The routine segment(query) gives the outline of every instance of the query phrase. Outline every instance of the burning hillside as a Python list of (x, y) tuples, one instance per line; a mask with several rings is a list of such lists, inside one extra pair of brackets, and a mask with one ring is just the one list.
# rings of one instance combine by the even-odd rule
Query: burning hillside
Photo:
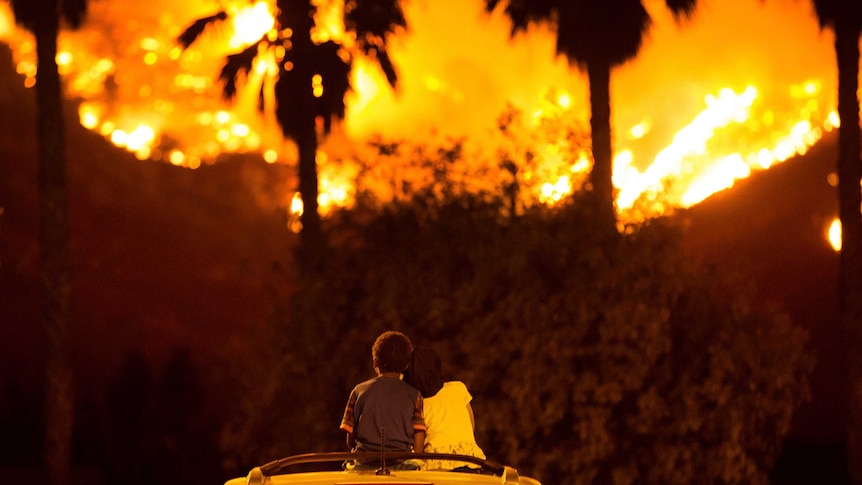
[[(835, 77), (830, 35), (819, 31), (808, 2), (800, 0), (744, 1), (703, 1), (694, 17), (678, 25), (658, 0), (645, 2), (655, 22), (638, 59), (613, 71), (611, 96), (615, 151), (615, 184), (619, 189), (618, 207), (622, 220), (636, 220), (695, 204), (740, 179), (805, 151), (838, 122), (834, 113)], [(577, 144), (547, 127), (565, 125), (586, 133), (589, 108), (584, 76), (553, 53), (553, 32), (539, 27), (510, 41), (508, 23), (499, 12), (487, 17), (479, 0), (412, 0), (405, 3), (409, 29), (394, 40), (391, 51), (400, 76), (396, 93), (388, 89), (382, 74), (361, 60), (355, 64), (346, 122), (321, 150), (321, 208), (351, 204), (357, 181), (350, 176), (365, 141), (379, 136), (429, 145), (448, 137), (463, 137), (467, 146), (464, 164), (487, 163), (498, 171), (500, 147), (535, 156), (535, 168), (519, 171), (519, 183), (533, 200), (550, 204), (572, 190), (590, 165), (588, 145)], [(234, 104), (222, 102), (217, 75), (225, 56), (273, 29), (272, 5), (237, 0), (228, 6), (230, 20), (185, 52), (174, 42), (181, 30), (195, 19), (212, 14), (215, 6), (203, 1), (177, 2), (154, 0), (143, 5), (129, 2), (93, 2), (85, 29), (62, 34), (58, 59), (70, 97), (80, 99), (80, 123), (141, 158), (193, 168), (216, 161), (220, 153), (256, 153), (271, 163), (294, 163), (294, 147), (282, 140), (272, 114), (257, 114), (255, 89), (243, 90)], [(35, 65), (33, 39), (13, 27), (5, 3), (0, 8), (0, 36), (15, 52), (17, 68), (27, 86), (34, 83)], [(319, 24), (330, 29), (316, 33), (320, 39), (340, 35), (331, 9), (321, 8)], [(271, 82), (272, 67), (261, 61), (247, 79), (247, 86)], [(500, 137), (499, 118), (507, 113), (521, 120)], [(296, 194), (284, 194), (284, 208), (289, 208)], [(512, 133), (513, 127), (539, 135)]]

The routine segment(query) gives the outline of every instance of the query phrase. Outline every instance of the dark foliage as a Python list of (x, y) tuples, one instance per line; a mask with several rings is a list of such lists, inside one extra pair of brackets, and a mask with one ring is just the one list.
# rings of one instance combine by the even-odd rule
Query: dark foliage
[(148, 484), (218, 483), (226, 479), (220, 467), (221, 457), (218, 442), (219, 422), (205, 406), (208, 396), (202, 379), (187, 350), (176, 350), (160, 374), (156, 376), (151, 363), (141, 354), (130, 354), (124, 366), (108, 390), (107, 411), (100, 427), (106, 430), (101, 447), (101, 463), (107, 483)]
[(358, 2), (345, 2), (345, 9), (344, 20), (346, 29), (355, 33), (357, 48), (367, 56), (377, 61), (384, 73), (390, 85), (395, 86), (397, 81), (397, 73), (386, 48), (389, 36), (395, 33), (397, 29), (406, 29), (407, 23), (399, 0), (367, 0)]
[(247, 76), (252, 67), (253, 62), (258, 54), (258, 43), (254, 43), (249, 47), (236, 54), (228, 55), (226, 61), (219, 74), (219, 79), (223, 84), (223, 95), (225, 99), (230, 101), (234, 99), (237, 93), (238, 88), (237, 84), (241, 76)]
[(213, 15), (196, 20), (183, 31), (177, 38), (178, 43), (184, 48), (190, 47), (203, 33), (209, 26), (223, 21), (227, 19), (227, 14), (224, 10)]
[(862, 4), (853, 0), (814, 0), (813, 3), (818, 20), (822, 28), (848, 28), (858, 31), (862, 30)]
[[(756, 306), (746, 285), (714, 269), (695, 267), (681, 258), (673, 225), (661, 220), (628, 232), (613, 245), (599, 239), (586, 223), (591, 217), (579, 199), (557, 209), (530, 208), (513, 217), (502, 202), (437, 190), (376, 210), (362, 208), (338, 214), (327, 227), (335, 250), (318, 279), (306, 275), (297, 290), (272, 311), (272, 328), (249, 355), (238, 356), (213, 397), (209, 382), (186, 352), (178, 350), (164, 367), (134, 353), (111, 385), (104, 408), (91, 410), (84, 421), (89, 435), (76, 437), (91, 450), (86, 462), (101, 464), (106, 483), (217, 483), (227, 476), (241, 476), (252, 466), (295, 453), (344, 449), (344, 435), (336, 430), (351, 386), (371, 375), (371, 346), (376, 335), (389, 328), (406, 332), (418, 346), (434, 347), (442, 356), (449, 376), (466, 382), (473, 395), (479, 443), (493, 460), (510, 463), (547, 483), (764, 483), (794, 409), (806, 395), (810, 359), (804, 349), (804, 336), (779, 313)], [(5, 422), (3, 429), (22, 429)]]
[[(491, 12), (504, 4), (503, 11), (511, 21), (511, 35), (526, 31), (531, 25), (547, 23), (553, 25), (557, 31), (557, 53), (582, 65), (594, 62), (601, 62), (616, 66), (634, 57), (638, 51), (651, 21), (650, 17), (641, 0), (614, 0), (599, 2), (584, 0), (568, 1), (546, 0), (510, 0), (502, 2), (498, 0), (485, 0), (486, 11)], [(696, 0), (666, 0), (665, 4), (676, 17), (687, 17), (693, 14)]]
[[(275, 112), (285, 136), (289, 138), (295, 138), (302, 132), (304, 119), (301, 115), (306, 106), (311, 107), (313, 118), (322, 120), (327, 135), (330, 131), (333, 118), (343, 119), (345, 114), (344, 96), (350, 88), (349, 81), (350, 63), (344, 61), (339, 54), (340, 46), (334, 42), (328, 41), (318, 45), (314, 44), (295, 48), (285, 53), (284, 62), (293, 65), (293, 69), (282, 71), (279, 75), (275, 87), (276, 103)], [(320, 76), (322, 94), (309, 100), (297, 95), (312, 84), (308, 81), (315, 75)]]
[(38, 405), (44, 398), (32, 386), (15, 378), (4, 382), (0, 398), (0, 458), (0, 463), (7, 464), (25, 464), (34, 465), (39, 463), (39, 457), (42, 444), (42, 434), (37, 431), (43, 427), (44, 419), (42, 408)]
[(88, 2), (84, 0), (18, 0), (10, 2), (16, 22), (32, 32), (39, 27), (39, 22), (44, 22), (48, 16), (44, 13), (52, 11), (57, 13), (56, 19), (64, 22), (73, 29), (80, 27), (86, 16), (88, 8)]
[(795, 408), (807, 397), (811, 360), (804, 348), (805, 336), (779, 312), (756, 306), (749, 287), (714, 269), (694, 267), (680, 257), (673, 224), (658, 220), (609, 243), (590, 231), (588, 205), (578, 200), (554, 210), (533, 209), (518, 217), (507, 217), (502, 203), (461, 196), (448, 199), (421, 193), (410, 203), (388, 205), (380, 214), (352, 211), (333, 221), (329, 236), (335, 250), (320, 279), (305, 281), (291, 299), (289, 314), (275, 320), (280, 338), (284, 412), (270, 425), (283, 426), (282, 436), (306, 437), (312, 449), (326, 448), (343, 440), (335, 431), (350, 386), (370, 375), (370, 346), (375, 335), (389, 328), (406, 332), (417, 345), (435, 347), (445, 358), (448, 371), (467, 383), (473, 394), (479, 442), (492, 458), (514, 464), (548, 483), (614, 482), (619, 483), (765, 483)]

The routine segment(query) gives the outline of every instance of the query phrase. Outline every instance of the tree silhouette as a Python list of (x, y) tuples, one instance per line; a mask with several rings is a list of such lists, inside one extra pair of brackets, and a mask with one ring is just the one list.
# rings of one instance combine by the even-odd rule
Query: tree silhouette
[[(501, 3), (505, 4), (505, 12), (512, 22), (512, 35), (527, 29), (531, 24), (552, 23), (557, 31), (556, 52), (575, 62), (587, 73), (590, 92), (592, 153), (594, 162), (590, 175), (590, 182), (598, 225), (615, 229), (614, 190), (612, 179), (612, 143), (610, 121), (610, 69), (636, 57), (651, 20), (641, 0), (612, 0), (602, 1), (580, 0), (485, 0), (486, 10), (491, 13)], [(676, 17), (689, 16), (693, 11), (697, 0), (666, 0), (666, 4)]]
[(71, 280), (68, 243), (68, 209), (66, 183), (65, 137), (61, 83), (56, 61), (58, 32), (62, 23), (74, 28), (82, 24), (87, 8), (87, 0), (10, 0), (15, 21), (34, 34), (37, 52), (37, 68), (36, 85), (38, 161), (40, 275), (42, 318), (47, 337), (48, 346), (46, 366), (45, 424), (44, 459), (50, 483), (58, 485), (69, 483), (71, 468), (71, 438), (73, 426), (73, 377), (69, 354), (69, 325)]
[[(318, 208), (318, 180), (316, 162), (319, 132), (318, 120), (322, 121), (323, 134), (329, 134), (333, 118), (340, 119), (345, 115), (344, 95), (348, 90), (353, 54), (361, 53), (377, 60), (391, 85), (395, 87), (397, 76), (386, 49), (388, 38), (397, 28), (407, 28), (399, 0), (358, 0), (344, 3), (344, 24), (346, 32), (352, 34), (352, 46), (334, 41), (316, 43), (312, 38), (317, 7), (309, 0), (276, 0), (277, 19), (273, 37), (266, 35), (243, 51), (229, 56), (218, 78), (224, 82), (224, 96), (229, 99), (235, 96), (240, 76), (249, 72), (255, 59), (265, 50), (275, 49), (278, 66), (275, 87), (275, 115), (285, 137), (294, 140), (298, 147), (299, 190), (303, 204), (301, 240), (303, 255), (299, 260), (305, 264), (317, 264), (323, 245)], [(226, 20), (229, 15), (223, 11), (211, 16), (197, 20), (180, 35), (179, 41), (185, 48), (194, 43), (209, 25)], [(265, 99), (262, 86), (259, 99)]]
[(105, 452), (103, 456), (103, 465), (108, 482), (141, 485), (154, 482), (152, 469), (155, 461), (148, 451), (154, 447), (154, 428), (152, 420), (155, 380), (151, 363), (141, 351), (132, 351), (127, 354), (118, 373), (108, 385), (106, 394), (105, 427)]
[(839, 318), (845, 335), (849, 392), (846, 452), (848, 459), (848, 471), (854, 484), (862, 484), (862, 395), (859, 390), (862, 385), (862, 361), (859, 354), (862, 349), (862, 225), (860, 181), (862, 181), (862, 163), (860, 159), (860, 105), (857, 97), (860, 53), (859, 42), (862, 35), (862, 5), (856, 0), (813, 0), (817, 17), (822, 28), (831, 28), (836, 36), (834, 41), (838, 73), (839, 152), (837, 167), (838, 177), (839, 216), (842, 229), (842, 245), (839, 260)]

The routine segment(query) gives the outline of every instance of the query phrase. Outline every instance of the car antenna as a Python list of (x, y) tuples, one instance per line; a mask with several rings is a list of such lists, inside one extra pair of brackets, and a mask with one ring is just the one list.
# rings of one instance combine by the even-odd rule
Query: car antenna
[(385, 438), (384, 429), (382, 426), (380, 429), (380, 436), (381, 444), (380, 442), (381, 457), (380, 459), (381, 463), (381, 467), (376, 471), (375, 475), (390, 475), (390, 473), (386, 466), (385, 455)]

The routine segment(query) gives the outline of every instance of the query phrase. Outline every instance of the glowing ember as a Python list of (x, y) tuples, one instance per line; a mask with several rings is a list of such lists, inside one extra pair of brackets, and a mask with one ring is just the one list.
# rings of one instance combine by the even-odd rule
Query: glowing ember
[(832, 247), (836, 252), (841, 250), (842, 246), (842, 240), (841, 223), (839, 219), (835, 218), (831, 223), (827, 231), (827, 238), (830, 243)]

